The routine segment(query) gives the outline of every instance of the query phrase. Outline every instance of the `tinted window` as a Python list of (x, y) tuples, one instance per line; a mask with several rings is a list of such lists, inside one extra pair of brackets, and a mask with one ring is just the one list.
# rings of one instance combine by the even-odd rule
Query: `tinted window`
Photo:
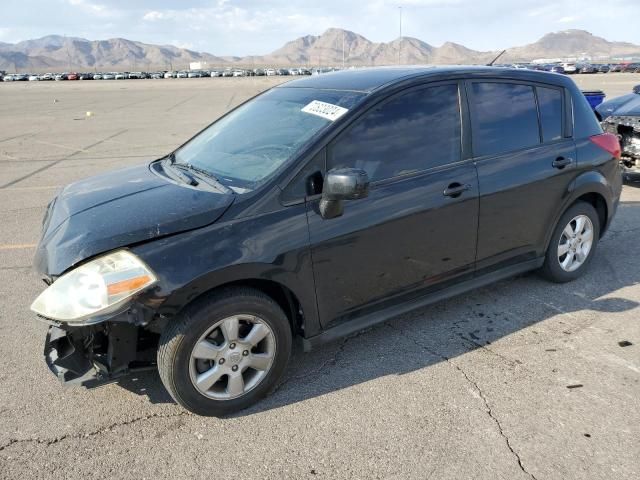
[(369, 111), (362, 120), (344, 134), (328, 150), (328, 168), (349, 167), (360, 168), (367, 172), (371, 181), (379, 180), (423, 170), (433, 167), (459, 161), (461, 157), (460, 148), (461, 127), (457, 85), (445, 85), (416, 90), (397, 97)]
[(537, 110), (533, 87), (529, 86), (505, 83), (472, 83), (471, 111), (473, 147), (476, 156), (497, 154), (516, 150), (536, 145), (540, 143)]
[(560, 139), (562, 138), (562, 105), (563, 99), (561, 90), (549, 88), (537, 87), (537, 92), (543, 136), (543, 141), (547, 142)]

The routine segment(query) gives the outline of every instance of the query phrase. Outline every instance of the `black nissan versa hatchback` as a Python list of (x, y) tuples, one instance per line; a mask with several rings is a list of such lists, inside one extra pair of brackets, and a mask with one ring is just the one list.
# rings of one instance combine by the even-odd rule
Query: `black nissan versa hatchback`
[(617, 208), (622, 183), (618, 138), (603, 133), (585, 98), (568, 77), (543, 72), (476, 67), (400, 67), (345, 71), (292, 81), (260, 94), (219, 119), (165, 158), (144, 165), (98, 176), (66, 186), (48, 206), (34, 264), (49, 285), (30, 308), (50, 324), (44, 352), (48, 366), (65, 384), (96, 385), (144, 368), (158, 368), (163, 384), (178, 403), (197, 414), (221, 415), (247, 407), (272, 390), (284, 373), (295, 337), (308, 349), (433, 302), (518, 273), (536, 269), (553, 282), (571, 281), (585, 272)]

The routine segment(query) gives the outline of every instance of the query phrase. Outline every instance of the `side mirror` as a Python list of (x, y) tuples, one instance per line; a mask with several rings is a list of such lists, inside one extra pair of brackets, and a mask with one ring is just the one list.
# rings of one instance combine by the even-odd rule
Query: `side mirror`
[(636, 94), (640, 94), (640, 85), (635, 85), (637, 86), (634, 86), (632, 91)]
[(321, 216), (326, 219), (334, 218), (343, 215), (343, 200), (354, 200), (367, 197), (369, 192), (369, 181), (367, 173), (363, 170), (351, 168), (341, 168), (339, 169), (333, 169), (328, 172), (324, 181), (322, 198), (319, 207)]

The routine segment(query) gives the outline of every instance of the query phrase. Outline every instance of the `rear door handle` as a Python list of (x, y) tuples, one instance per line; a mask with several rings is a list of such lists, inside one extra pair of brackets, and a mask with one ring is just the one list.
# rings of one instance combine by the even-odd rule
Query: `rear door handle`
[(573, 159), (569, 157), (557, 157), (552, 163), (553, 168), (562, 169), (569, 165), (573, 162)]
[(459, 197), (463, 192), (469, 190), (472, 186), (468, 184), (462, 184), (457, 182), (453, 182), (443, 191), (443, 195), (448, 197), (455, 198)]

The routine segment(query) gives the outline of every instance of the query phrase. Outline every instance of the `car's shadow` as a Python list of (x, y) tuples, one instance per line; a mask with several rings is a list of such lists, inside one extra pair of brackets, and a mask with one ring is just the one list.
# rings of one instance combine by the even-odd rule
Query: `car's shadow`
[[(617, 246), (623, 239), (636, 245), (635, 238), (626, 239), (622, 237), (636, 235), (627, 225), (636, 226), (640, 220), (640, 202), (623, 202), (620, 207), (619, 217), (601, 243), (588, 273), (574, 282), (560, 285), (546, 282), (533, 273), (500, 282), (436, 304), (388, 321), (364, 332), (304, 354), (299, 347), (295, 349), (288, 370), (274, 393), (254, 406), (235, 415), (245, 416), (306, 400), (386, 376), (406, 374), (461, 355), (479, 348), (493, 349), (492, 344), (507, 336), (558, 315), (565, 315), (553, 347), (563, 348), (563, 340), (582, 327), (585, 317), (575, 317), (571, 312), (592, 311), (611, 313), (628, 311), (638, 306), (637, 302), (616, 296), (616, 292), (623, 288), (640, 282), (640, 255), (626, 254)], [(118, 384), (128, 390), (146, 396), (154, 403), (168, 403), (173, 401), (162, 385), (157, 372), (153, 371), (122, 379)], [(519, 363), (520, 359), (504, 357), (503, 361)]]

